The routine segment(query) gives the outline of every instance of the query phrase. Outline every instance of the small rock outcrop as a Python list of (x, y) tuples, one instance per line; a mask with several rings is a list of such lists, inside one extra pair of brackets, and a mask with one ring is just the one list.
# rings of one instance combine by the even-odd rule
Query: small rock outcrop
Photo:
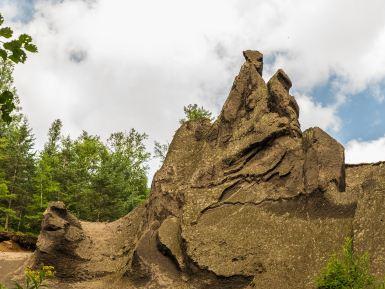
[(290, 93), (291, 81), (283, 70), (278, 70), (267, 83), (262, 79), (263, 57), (259, 51), (244, 51), (245, 60), (220, 114), (214, 123), (204, 120), (184, 123), (176, 132), (163, 165), (154, 177), (148, 201), (123, 218), (112, 223), (90, 223), (79, 221), (67, 211), (62, 203), (53, 203), (46, 211), (35, 255), (35, 265), (43, 263), (55, 266), (59, 279), (58, 284), (69, 283), (75, 288), (202, 288), (283, 288), (313, 288), (315, 276), (325, 264), (330, 255), (339, 249), (347, 236), (353, 237), (356, 249), (368, 251), (377, 256), (373, 260), (375, 274), (385, 274), (385, 260), (380, 253), (385, 250), (383, 216), (385, 168), (380, 165), (345, 166), (343, 146), (319, 128), (310, 128), (302, 133), (298, 119), (300, 111), (296, 100)]
[(44, 213), (44, 217), (42, 223), (42, 229), (37, 244), (38, 249), (36, 252), (36, 256), (39, 261), (44, 264), (54, 264), (62, 270), (58, 271), (58, 276), (63, 277), (71, 277), (76, 273), (76, 269), (82, 261), (86, 261), (80, 254), (76, 252), (79, 243), (85, 239), (85, 236), (81, 225), (77, 218), (66, 210), (65, 205), (61, 202), (55, 202), (50, 204), (50, 206)]

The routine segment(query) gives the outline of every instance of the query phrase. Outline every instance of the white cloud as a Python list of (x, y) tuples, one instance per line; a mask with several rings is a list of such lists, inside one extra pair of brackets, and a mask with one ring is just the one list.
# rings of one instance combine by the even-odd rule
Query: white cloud
[(296, 99), (300, 108), (300, 120), (302, 131), (310, 127), (314, 127), (316, 126), (321, 128), (324, 130), (329, 130), (333, 132), (338, 132), (341, 126), (341, 120), (337, 114), (337, 106), (322, 106), (321, 104), (314, 101), (309, 96), (303, 95), (297, 95)]
[(361, 163), (376, 162), (385, 160), (385, 136), (378, 139), (369, 141), (352, 140), (347, 143), (345, 150), (346, 159), (346, 163)]
[[(30, 23), (13, 23), (19, 30), (31, 34), (37, 42), (40, 52), (30, 57), (27, 64), (16, 66), (16, 82), (24, 109), (34, 129), (40, 146), (44, 140), (49, 123), (58, 117), (63, 120), (66, 131), (74, 136), (83, 129), (106, 137), (111, 131), (126, 130), (132, 127), (151, 135), (150, 144), (155, 140), (165, 142), (170, 140), (183, 113), (182, 107), (189, 103), (198, 103), (215, 112), (220, 110), (242, 61), (241, 51), (245, 49), (257, 49), (263, 52), (267, 59), (276, 56), (271, 63), (265, 65), (266, 79), (282, 66), (292, 79), (295, 91), (303, 91), (297, 98), (301, 107), (303, 127), (318, 126), (337, 132), (341, 124), (336, 110), (345, 100), (346, 95), (379, 83), (385, 75), (385, 3), (381, 0), (366, 1), (356, 0), (353, 6), (350, 0), (299, 0), (294, 2), (287, 0), (231, 0), (189, 1), (167, 0), (162, 1), (152, 0), (137, 1), (117, 0), (68, 0), (62, 1), (36, 0), (36, 12)], [(336, 91), (335, 105), (323, 106), (313, 101), (308, 92), (312, 87), (326, 82), (333, 75), (338, 75), (334, 85), (342, 88)], [(16, 2), (12, 0), (0, 0), (0, 10), (10, 19), (15, 16)]]

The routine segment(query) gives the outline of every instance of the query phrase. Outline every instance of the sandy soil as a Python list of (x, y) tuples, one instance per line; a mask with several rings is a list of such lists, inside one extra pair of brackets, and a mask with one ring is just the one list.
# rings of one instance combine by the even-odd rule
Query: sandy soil
[(13, 272), (23, 264), (33, 253), (28, 251), (24, 251), (14, 244), (7, 242), (2, 242), (0, 245), (0, 283), (4, 283), (7, 279), (7, 275)]

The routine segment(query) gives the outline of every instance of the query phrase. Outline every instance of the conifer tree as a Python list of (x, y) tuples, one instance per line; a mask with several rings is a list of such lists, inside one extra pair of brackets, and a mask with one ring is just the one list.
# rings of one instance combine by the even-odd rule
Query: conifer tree
[(4, 145), (2, 145), (0, 153), (2, 157), (2, 161), (0, 166), (0, 170), (3, 174), (7, 184), (8, 198), (2, 201), (1, 206), (7, 210), (3, 217), (3, 226), (5, 230), (13, 229), (18, 230), (24, 225), (24, 221), (27, 212), (26, 209), (32, 198), (33, 192), (33, 181), (35, 170), (35, 164), (33, 148), (34, 144), (34, 138), (30, 128), (26, 119), (18, 114), (9, 125), (1, 124), (2, 128), (2, 137)]

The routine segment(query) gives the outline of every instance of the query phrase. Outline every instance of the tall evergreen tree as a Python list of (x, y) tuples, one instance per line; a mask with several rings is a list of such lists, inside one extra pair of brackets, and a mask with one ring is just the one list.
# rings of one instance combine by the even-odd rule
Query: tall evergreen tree
[(2, 207), (9, 211), (3, 217), (5, 231), (11, 228), (18, 230), (23, 227), (26, 214), (26, 209), (32, 198), (33, 187), (34, 169), (35, 168), (33, 147), (34, 145), (34, 138), (28, 124), (27, 120), (18, 114), (9, 125), (1, 123), (2, 137), (4, 140), (4, 144), (1, 148), (0, 154), (2, 157), (2, 161), (0, 167), (6, 181), (9, 199), (2, 201)]
[(71, 176), (76, 175), (76, 179), (72, 184), (68, 193), (68, 204), (80, 218), (91, 220), (97, 220), (98, 212), (97, 214), (98, 208), (94, 206), (100, 196), (93, 191), (92, 186), (94, 179), (100, 168), (102, 160), (107, 153), (105, 145), (103, 144), (98, 136), (92, 136), (85, 132), (83, 132), (79, 138), (73, 142), (72, 153), (72, 160), (69, 164), (67, 172)]
[(36, 191), (38, 192), (37, 197), (40, 208), (45, 208), (48, 201), (58, 200), (58, 195), (61, 189), (60, 184), (58, 180), (58, 173), (60, 162), (59, 151), (59, 147), (61, 139), (61, 132), (62, 124), (61, 120), (57, 119), (52, 123), (48, 133), (48, 140), (40, 154), (37, 164), (35, 181), (36, 183)]
[(34, 139), (30, 128), (26, 119), (20, 112), (19, 101), (13, 83), (13, 63), (7, 60), (0, 60), (0, 93), (11, 91), (14, 96), (12, 101), (16, 108), (13, 114), (11, 123), (7, 123), (0, 119), (0, 215), (0, 222), (4, 229), (18, 229), (23, 226), (25, 217), (27, 213), (26, 209), (31, 198), (33, 190), (32, 181), (34, 173), (34, 155), (33, 151)]
[(92, 221), (111, 221), (126, 214), (145, 199), (148, 193), (146, 172), (147, 168), (146, 163), (150, 156), (147, 152), (143, 143), (147, 136), (132, 130), (128, 133), (113, 133), (105, 144), (100, 137), (83, 132), (77, 139), (73, 140), (69, 137), (63, 137), (61, 132), (62, 124), (60, 120), (54, 121), (49, 129), (47, 141), (43, 149), (36, 157), (33, 151), (34, 138), (25, 118), (20, 114), (15, 116), (10, 124), (0, 122), (1, 133), (0, 138), (0, 223), (2, 228), (8, 230), (19, 230), (38, 233), (43, 212), (50, 201), (64, 201), (70, 210), (77, 215), (80, 219)]
[(146, 163), (151, 155), (145, 149), (143, 142), (147, 137), (145, 134), (140, 134), (133, 129), (128, 133), (119, 132), (112, 134), (108, 140), (108, 154), (102, 160), (101, 167), (93, 182), (93, 190), (98, 193), (99, 198), (97, 199), (99, 203), (95, 204), (98, 214), (97, 219), (102, 220), (111, 220), (122, 216), (130, 211), (147, 197), (148, 192), (146, 175), (147, 169)]

